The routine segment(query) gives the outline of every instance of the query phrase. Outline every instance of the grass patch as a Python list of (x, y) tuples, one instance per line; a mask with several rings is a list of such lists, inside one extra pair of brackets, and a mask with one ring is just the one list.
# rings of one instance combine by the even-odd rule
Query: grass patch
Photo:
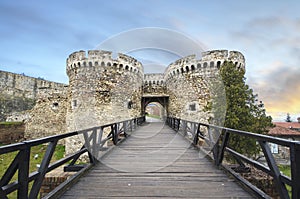
[(285, 175), (291, 177), (291, 170), (290, 165), (280, 165), (278, 166), (280, 171)]
[(63, 145), (57, 145), (56, 148), (54, 155), (55, 160), (58, 160), (63, 158), (65, 153), (65, 146)]
[[(29, 171), (29, 173), (36, 171), (37, 171), (38, 167), (41, 163), (48, 145), (40, 145), (31, 147)], [(6, 170), (16, 156), (18, 152), (18, 151), (14, 152), (0, 155), (0, 178), (3, 176)], [(65, 146), (61, 145), (57, 145), (55, 151), (51, 160), (51, 163), (56, 161), (64, 157), (65, 150)], [(9, 193), (9, 198), (17, 198), (17, 193), (16, 191), (10, 194)], [(11, 182), (17, 180), (17, 171), (16, 173), (12, 179)]]
[(160, 119), (160, 116), (156, 115), (148, 114), (147, 117), (156, 118), (156, 119)]
[[(278, 165), (279, 170), (285, 175), (291, 177), (291, 169), (290, 165)], [(290, 199), (292, 196), (292, 191), (291, 186), (287, 185), (286, 186), (286, 187), (289, 193)]]
[(0, 125), (8, 125), (6, 126), (15, 125), (20, 125), (24, 123), (22, 122), (0, 122)]

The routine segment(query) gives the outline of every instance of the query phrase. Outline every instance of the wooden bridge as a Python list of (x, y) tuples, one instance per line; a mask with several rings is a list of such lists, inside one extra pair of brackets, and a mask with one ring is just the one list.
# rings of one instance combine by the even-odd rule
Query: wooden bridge
[(224, 196), (230, 197), (251, 198), (251, 196), (240, 187), (220, 170), (213, 166), (212, 163), (205, 158), (199, 158), (199, 152), (186, 140), (179, 136), (169, 127), (161, 123), (149, 123), (143, 126), (136, 131), (127, 140), (117, 147), (106, 156), (85, 176), (80, 179), (78, 183), (65, 193), (61, 198), (90, 198), (101, 197), (106, 198), (110, 197), (123, 198), (141, 198), (145, 197), (174, 198), (224, 198)]
[[(66, 171), (77, 171), (76, 174), (49, 193), (45, 198), (159, 198), (270, 198), (268, 195), (244, 179), (229, 166), (223, 162), (224, 152), (236, 158), (240, 168), (246, 168), (245, 163), (250, 164), (273, 177), (276, 188), (281, 198), (300, 198), (300, 143), (281, 139), (204, 124), (181, 120), (177, 118), (167, 118), (166, 123), (158, 121), (149, 123), (142, 117), (76, 132), (34, 140), (6, 146), (0, 147), (0, 154), (18, 151), (17, 155), (0, 180), (0, 197), (5, 199), (10, 192), (17, 191), (18, 198), (37, 198), (44, 177), (46, 173), (62, 165), (69, 164), (65, 167)], [(237, 134), (255, 139), (260, 145), (265, 156), (267, 165), (262, 164), (243, 155), (228, 147), (227, 144), (231, 134)], [(86, 141), (80, 150), (54, 163), (49, 163), (58, 141), (79, 134)], [(267, 142), (275, 143), (289, 147), (291, 158), (291, 178), (280, 173), (271, 152)], [(48, 143), (48, 147), (38, 171), (29, 174), (30, 147), (44, 143)], [(83, 153), (88, 153), (90, 162), (85, 165), (75, 165), (78, 159)], [(115, 145), (108, 149), (104, 144), (111, 140)], [(14, 182), (10, 181), (17, 171), (19, 179)], [(110, 129), (109, 135), (104, 138), (103, 133), (106, 128)], [(291, 195), (289, 195), (286, 185), (291, 187)], [(203, 142), (200, 147), (198, 143), (199, 139)], [(221, 136), (215, 136), (217, 131)], [(33, 181), (32, 189), (30, 185)]]

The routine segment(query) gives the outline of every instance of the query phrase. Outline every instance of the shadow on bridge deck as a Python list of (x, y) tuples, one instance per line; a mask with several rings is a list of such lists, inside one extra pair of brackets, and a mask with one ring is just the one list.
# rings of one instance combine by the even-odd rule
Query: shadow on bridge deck
[(223, 171), (218, 169), (196, 149), (185, 139), (181, 135), (177, 134), (169, 127), (162, 122), (148, 122), (139, 128), (126, 140), (122, 144), (118, 145), (104, 157), (100, 161), (93, 169), (79, 180), (75, 185), (65, 192), (61, 198), (152, 198), (158, 197), (165, 198), (253, 198), (250, 194), (243, 190), (234, 180), (229, 178)]

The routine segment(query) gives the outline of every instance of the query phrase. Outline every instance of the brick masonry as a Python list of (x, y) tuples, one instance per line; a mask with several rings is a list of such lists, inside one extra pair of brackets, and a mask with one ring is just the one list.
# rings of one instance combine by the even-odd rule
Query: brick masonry
[(56, 169), (46, 174), (46, 175), (42, 183), (42, 185), (40, 191), (40, 198), (42, 198), (47, 195), (47, 194), (53, 190), (63, 182), (67, 180), (68, 178), (74, 174), (74, 172), (64, 172), (62, 167), (60, 167)]

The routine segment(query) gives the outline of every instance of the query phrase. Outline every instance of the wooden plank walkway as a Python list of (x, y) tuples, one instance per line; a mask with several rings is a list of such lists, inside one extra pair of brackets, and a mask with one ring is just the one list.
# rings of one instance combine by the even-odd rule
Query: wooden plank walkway
[(146, 123), (121, 144), (117, 146), (107, 155), (88, 173), (83, 177), (61, 197), (65, 199), (82, 198), (176, 198), (254, 198), (250, 194), (243, 190), (236, 182), (214, 166), (209, 160), (205, 158), (186, 140), (182, 136), (177, 134), (170, 128), (162, 123)]

